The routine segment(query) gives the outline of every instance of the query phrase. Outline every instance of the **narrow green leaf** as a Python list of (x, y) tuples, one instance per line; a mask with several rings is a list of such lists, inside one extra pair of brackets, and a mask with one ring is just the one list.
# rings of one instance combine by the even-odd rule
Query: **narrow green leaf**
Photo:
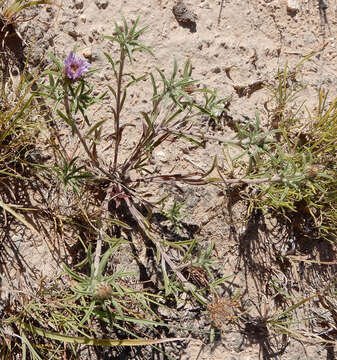
[(117, 95), (115, 90), (114, 90), (109, 84), (108, 87), (113, 94), (115, 98), (116, 99), (117, 99)]
[(64, 113), (59, 110), (57, 110), (57, 114), (70, 126), (73, 127), (73, 123), (72, 123), (71, 119), (68, 118)]
[(83, 318), (79, 323), (80, 326), (84, 325), (89, 318), (93, 311), (96, 304), (96, 302), (95, 301), (91, 301), (91, 302), (86, 312), (84, 317)]
[(93, 132), (107, 121), (107, 119), (106, 119), (99, 121), (90, 128), (87, 133), (86, 136), (88, 136), (93, 133)]
[(86, 279), (80, 276), (76, 273), (74, 272), (69, 268), (67, 266), (64, 262), (62, 265), (63, 268), (71, 277), (80, 282), (82, 282)]
[(120, 104), (120, 111), (121, 111), (124, 105), (124, 104), (126, 97), (126, 93), (127, 95), (126, 87), (123, 92), (122, 98)]
[(175, 57), (174, 59), (173, 72), (171, 76), (170, 82), (172, 83), (174, 80), (177, 74), (178, 68), (177, 61)]
[(116, 225), (120, 226), (125, 229), (127, 230), (131, 230), (132, 228), (127, 224), (119, 220), (115, 219), (111, 219), (108, 221)]
[(62, 71), (63, 67), (61, 63), (51, 52), (47, 52), (48, 55), (57, 67), (59, 71)]
[(151, 82), (153, 87), (153, 97), (156, 97), (158, 93), (157, 91), (157, 87), (154, 77), (152, 73), (150, 73)]

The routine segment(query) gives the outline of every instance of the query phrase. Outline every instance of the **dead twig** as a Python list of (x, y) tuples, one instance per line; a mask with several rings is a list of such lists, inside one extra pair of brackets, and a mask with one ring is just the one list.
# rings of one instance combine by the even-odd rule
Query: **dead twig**
[(98, 234), (96, 246), (94, 264), (94, 277), (97, 277), (98, 273), (100, 259), (102, 248), (102, 240), (107, 229), (108, 224), (107, 219), (109, 212), (108, 206), (111, 199), (111, 196), (110, 196), (113, 191), (115, 184), (112, 182), (109, 186), (107, 190), (106, 194), (101, 206), (102, 211), (101, 215), (101, 219), (100, 228), (95, 230), (99, 231), (98, 232)]
[(330, 34), (331, 36), (331, 31), (328, 20), (326, 11), (328, 7), (328, 5), (326, 1), (324, 0), (319, 0), (319, 4), (318, 4), (320, 16), (321, 24), (321, 28), (323, 28), (323, 32), (325, 36), (325, 28), (327, 25)]
[[(251, 141), (251, 139), (235, 140), (237, 139), (207, 135), (205, 133), (201, 132), (200, 133), (188, 131), (181, 131), (177, 129), (170, 128), (164, 127), (162, 130), (170, 132), (174, 134), (186, 136), (192, 136), (197, 137), (203, 140), (213, 140), (229, 144), (242, 145), (249, 144)], [(257, 140), (260, 142), (265, 141), (263, 142), (268, 142), (269, 139), (264, 135), (263, 135)]]
[(221, 17), (223, 6), (224, 0), (222, 0), (220, 6), (219, 14), (218, 19), (218, 25), (220, 25)]

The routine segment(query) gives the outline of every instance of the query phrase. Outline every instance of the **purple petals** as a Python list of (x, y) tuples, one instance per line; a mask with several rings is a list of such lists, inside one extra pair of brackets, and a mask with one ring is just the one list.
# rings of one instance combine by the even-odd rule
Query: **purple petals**
[(69, 79), (76, 80), (80, 78), (86, 73), (88, 72), (90, 67), (89, 63), (82, 58), (76, 55), (71, 51), (68, 57), (64, 62), (66, 75)]

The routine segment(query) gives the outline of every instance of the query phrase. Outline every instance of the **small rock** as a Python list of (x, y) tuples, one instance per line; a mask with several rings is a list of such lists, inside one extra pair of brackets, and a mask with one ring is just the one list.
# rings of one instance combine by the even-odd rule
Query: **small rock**
[(81, 15), (80, 18), (81, 22), (86, 23), (86, 19), (87, 20), (85, 16), (83, 15)]
[(83, 53), (83, 57), (87, 58), (85, 59), (90, 59), (92, 57), (92, 53), (91, 49), (86, 49)]
[(101, 61), (103, 60), (103, 56), (102, 58), (103, 53), (101, 49), (99, 48), (91, 47), (91, 46), (87, 48), (82, 52), (83, 57), (84, 57), (89, 60), (91, 61), (89, 62)]
[(83, 7), (83, 0), (75, 0), (75, 8), (78, 9), (82, 9)]
[[(315, 43), (316, 39), (313, 33), (308, 33), (303, 35), (303, 41), (306, 45), (310, 45), (314, 43)], [(331, 43), (330, 44), (331, 46)]]
[(172, 8), (173, 13), (178, 23), (184, 27), (190, 27), (192, 32), (196, 32), (196, 27), (197, 15), (187, 8), (185, 4), (184, 4), (182, 0), (178, 0), (177, 4)]
[(209, 2), (208, 4), (207, 2), (202, 4), (201, 3), (200, 8), (207, 9), (211, 9), (210, 4), (209, 6)]
[(287, 12), (288, 14), (293, 15), (300, 11), (301, 6), (298, 0), (287, 0)]
[(69, 22), (65, 24), (63, 30), (69, 35), (75, 38), (76, 39), (79, 34), (77, 32), (74, 24)]
[(218, 66), (212, 69), (212, 73), (213, 73), (217, 74), (221, 72), (220, 66), (219, 68)]
[(107, 0), (95, 0), (95, 2), (96, 6), (100, 9), (106, 9), (109, 3), (109, 1)]
[(102, 51), (98, 49), (93, 49), (95, 50), (91, 50), (91, 60), (94, 61), (102, 60)]
[(164, 163), (168, 161), (167, 156), (164, 151), (158, 151), (154, 154), (156, 159), (157, 160), (158, 160)]

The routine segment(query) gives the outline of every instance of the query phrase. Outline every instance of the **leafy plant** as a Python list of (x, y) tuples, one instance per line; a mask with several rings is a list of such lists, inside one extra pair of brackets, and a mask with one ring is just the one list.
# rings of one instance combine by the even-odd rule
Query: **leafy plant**
[(79, 186), (82, 180), (92, 177), (92, 176), (89, 172), (83, 171), (86, 167), (84, 165), (76, 166), (76, 162), (78, 159), (78, 157), (75, 157), (68, 162), (64, 158), (62, 166), (55, 167), (54, 169), (62, 182), (66, 189), (67, 185), (71, 185), (74, 190), (79, 194), (80, 191)]
[[(89, 64), (77, 55), (75, 49), (64, 62), (50, 54), (52, 65), (42, 73), (38, 83), (38, 88), (31, 96), (31, 103), (36, 97), (47, 106), (51, 133), (56, 134), (50, 137), (50, 148), (54, 151), (55, 165), (36, 165), (34, 168), (49, 179), (53, 170), (65, 188), (72, 186), (77, 204), (68, 204), (67, 215), (58, 207), (57, 224), (61, 221), (61, 232), (64, 224), (71, 226), (74, 216), (71, 211), (75, 209), (81, 213), (81, 229), (90, 235), (93, 245), (86, 246), (80, 263), (73, 266), (64, 266), (65, 271), (71, 279), (71, 290), (68, 285), (62, 291), (55, 285), (59, 292), (41, 286), (41, 294), (49, 299), (54, 297), (55, 305), (52, 311), (45, 301), (27, 298), (27, 307), (6, 320), (6, 324), (19, 327), (23, 354), (28, 350), (33, 358), (56, 356), (59, 340), (67, 342), (75, 355), (76, 344), (84, 343), (103, 346), (117, 344), (115, 339), (94, 339), (93, 335), (97, 330), (93, 323), (98, 322), (137, 339), (144, 328), (150, 328), (155, 335), (157, 326), (166, 326), (153, 308), (166, 306), (164, 293), (168, 296), (171, 288), (178, 300), (183, 292), (190, 293), (203, 305), (208, 303), (203, 294), (206, 290), (200, 291), (185, 277), (171, 257), (170, 246), (155, 231), (150, 221), (152, 210), (157, 204), (148, 200), (139, 189), (140, 184), (166, 183), (176, 185), (180, 182), (190, 184), (206, 184), (205, 175), (200, 173), (163, 175), (154, 173), (149, 169), (153, 151), (171, 138), (180, 137), (174, 133), (175, 129), (185, 129), (198, 115), (208, 111), (217, 103), (211, 91), (203, 89), (199, 92), (207, 92), (206, 101), (209, 106), (208, 110), (197, 104), (187, 88), (197, 82), (191, 78), (192, 67), (189, 60), (185, 65), (181, 76), (175, 59), (172, 74), (168, 75), (158, 68), (155, 73), (135, 77), (126, 67), (133, 65), (136, 53), (140, 51), (152, 54), (151, 49), (138, 40), (147, 28), (140, 28), (138, 19), (130, 26), (123, 17), (121, 26), (115, 23), (115, 34), (104, 38), (119, 43), (121, 56), (115, 61), (109, 54), (105, 54), (114, 74), (114, 81), (108, 86), (112, 99), (114, 133), (112, 135), (112, 163), (108, 163), (97, 151), (106, 121), (93, 122), (88, 110), (109, 97), (107, 92), (96, 96), (89, 77), (96, 69), (89, 69)], [(121, 271), (111, 272), (109, 262), (113, 253), (121, 243), (132, 246), (130, 239), (135, 240), (139, 236), (152, 243), (157, 252), (157, 260), (162, 266), (163, 287), (158, 295), (128, 287), (122, 280), (131, 274)], [(122, 123), (122, 115), (127, 105), (129, 88), (148, 76), (153, 88), (152, 108), (142, 113), (143, 121), (136, 145), (122, 161), (121, 155), (122, 141), (127, 124)], [(70, 154), (55, 130), (60, 123), (68, 127), (70, 136), (75, 143), (75, 150)], [(173, 208), (166, 213), (178, 229), (183, 215), (180, 210), (183, 204), (174, 203)], [(169, 340), (132, 339), (118, 344), (127, 345), (154, 344)], [(38, 348), (36, 340), (41, 337), (49, 339), (53, 342), (52, 350)], [(182, 247), (181, 260), (186, 262), (192, 249)], [(216, 284), (202, 283), (203, 287), (215, 289)], [(95, 201), (86, 196), (89, 190), (96, 195)], [(211, 270), (206, 257), (200, 264)], [(181, 136), (193, 142), (193, 136)]]
[(55, 3), (54, 1), (42, 0), (26, 1), (28, 0), (0, 0), (1, 13), (1, 17), (5, 24), (7, 25), (11, 23), (15, 23), (23, 20), (19, 17), (22, 15), (23, 17), (23, 10), (37, 5), (54, 5)]
[[(316, 229), (319, 235), (330, 240), (335, 237), (337, 216), (336, 209), (336, 168), (332, 159), (336, 153), (336, 144), (334, 140), (336, 129), (336, 100), (327, 106), (327, 95), (322, 89), (319, 94), (317, 115), (313, 116), (309, 113), (304, 126), (298, 115), (303, 104), (294, 112), (286, 112), (286, 106), (297, 97), (302, 86), (288, 84), (289, 78), (287, 66), (282, 74), (278, 74), (278, 82), (277, 89), (271, 92), (277, 106), (275, 110), (279, 118), (282, 114), (282, 121), (278, 121), (276, 127), (272, 125), (272, 130), (267, 130), (262, 126), (258, 115), (252, 120), (243, 125), (237, 125), (237, 133), (235, 137), (229, 138), (188, 131), (177, 131), (178, 134), (211, 141), (217, 141), (227, 147), (234, 146), (241, 148), (241, 152), (234, 157), (227, 156), (226, 161), (229, 166), (218, 167), (219, 178), (209, 178), (209, 180), (229, 186), (233, 184), (247, 184), (252, 190), (249, 196), (241, 194), (249, 199), (251, 209), (258, 208), (264, 211), (272, 209), (285, 215), (298, 212), (300, 207), (303, 214), (312, 218), (312, 227)], [(294, 78), (295, 74), (291, 73), (291, 80), (297, 84)], [(273, 122), (275, 112), (272, 113), (271, 122)]]
[[(274, 296), (283, 295), (291, 303), (274, 312), (257, 307), (257, 315), (238, 303), (239, 296), (227, 296), (220, 287), (229, 277), (220, 275), (221, 265), (216, 261), (214, 245), (202, 246), (202, 239), (177, 237), (171, 240), (161, 228), (152, 223), (151, 216), (160, 203), (152, 196), (154, 186), (174, 187), (183, 193), (180, 184), (211, 185), (224, 189), (240, 183), (239, 193), (249, 204), (249, 211), (260, 209), (267, 213), (281, 214), (288, 219), (296, 214), (305, 219), (293, 225), (309, 224), (321, 238), (334, 239), (337, 220), (336, 166), (337, 100), (328, 103), (328, 96), (322, 89), (319, 94), (318, 109), (303, 122), (303, 104), (294, 111), (291, 105), (303, 87), (289, 67), (278, 73), (275, 82), (269, 85), (272, 98), (265, 106), (269, 113), (269, 124), (264, 124), (258, 115), (243, 124), (237, 125), (236, 134), (227, 138), (203, 129), (202, 114), (217, 122), (229, 98), (218, 96), (216, 91), (199, 87), (198, 81), (193, 78), (190, 59), (180, 69), (175, 58), (171, 73), (159, 68), (136, 77), (132, 70), (138, 55), (152, 55), (152, 50), (139, 40), (148, 27), (140, 27), (138, 18), (130, 25), (123, 17), (121, 24), (115, 23), (114, 34), (103, 36), (106, 40), (116, 42), (120, 48), (118, 60), (106, 52), (105, 56), (114, 75), (106, 91), (97, 96), (90, 76), (96, 71), (76, 53), (76, 47), (64, 61), (49, 53), (52, 63), (40, 76), (37, 91), (31, 92), (32, 84), (23, 77), (13, 96), (4, 78), (2, 82), (2, 106), (0, 114), (0, 181), (9, 189), (7, 182), (12, 179), (40, 180), (47, 186), (40, 191), (42, 205), (31, 210), (52, 219), (54, 228), (67, 247), (73, 247), (72, 258), (65, 258), (64, 272), (48, 285), (43, 278), (34, 296), (22, 292), (22, 301), (13, 303), (11, 310), (7, 311), (0, 328), (0, 355), (9, 358), (13, 355), (34, 359), (76, 357), (80, 344), (96, 346), (125, 346), (154, 345), (180, 338), (162, 338), (162, 329), (171, 327), (161, 315), (161, 310), (174, 311), (187, 303), (196, 304), (203, 310), (207, 309), (213, 322), (211, 333), (223, 321), (228, 320), (257, 333), (262, 330), (266, 335), (277, 331), (293, 337), (294, 311), (312, 300), (314, 296), (296, 299), (273, 282)], [(207, 142), (215, 142), (223, 148), (224, 159), (210, 157), (210, 170), (185, 173), (162, 173), (153, 168), (153, 152), (174, 142), (195, 144), (202, 150)], [(123, 118), (128, 106), (130, 89), (144, 80), (152, 86), (151, 103), (141, 114), (141, 123), (126, 123)], [(49, 150), (54, 155), (47, 165), (29, 163), (42, 115), (47, 114), (50, 133)], [(131, 284), (130, 277), (135, 275), (116, 266), (113, 261), (119, 257), (119, 251), (124, 251), (135, 260), (139, 267), (147, 270), (149, 252), (154, 270), (146, 280)], [(184, 202), (174, 201), (170, 208), (160, 210), (177, 231), (182, 229)], [(49, 2), (35, 1), (14, 1), (2, 15), (6, 21), (16, 21), (26, 7)], [(1, 195), (0, 205), (5, 213), (14, 216), (33, 232), (37, 230), (21, 213), (22, 207), (4, 200)], [(111, 99), (112, 118), (96, 121), (89, 111)], [(71, 186), (73, 198), (68, 192), (66, 205), (57, 204), (59, 183), (67, 189)], [(122, 147), (131, 125), (136, 143), (131, 149)], [(102, 134), (111, 142), (106, 149), (113, 149), (103, 157), (98, 150), (102, 144)], [(59, 125), (67, 128), (65, 144), (59, 134)], [(229, 147), (237, 147), (239, 154), (231, 157)], [(40, 113), (40, 102), (50, 111)], [(114, 132), (106, 134), (111, 119)], [(151, 339), (144, 336), (145, 330), (150, 330)], [(181, 328), (185, 335), (192, 329)]]
[(162, 214), (170, 221), (176, 230), (180, 229), (182, 225), (181, 220), (189, 214), (183, 213), (182, 214), (181, 209), (185, 204), (184, 202), (178, 203), (174, 201), (172, 206), (166, 211), (162, 210)]

